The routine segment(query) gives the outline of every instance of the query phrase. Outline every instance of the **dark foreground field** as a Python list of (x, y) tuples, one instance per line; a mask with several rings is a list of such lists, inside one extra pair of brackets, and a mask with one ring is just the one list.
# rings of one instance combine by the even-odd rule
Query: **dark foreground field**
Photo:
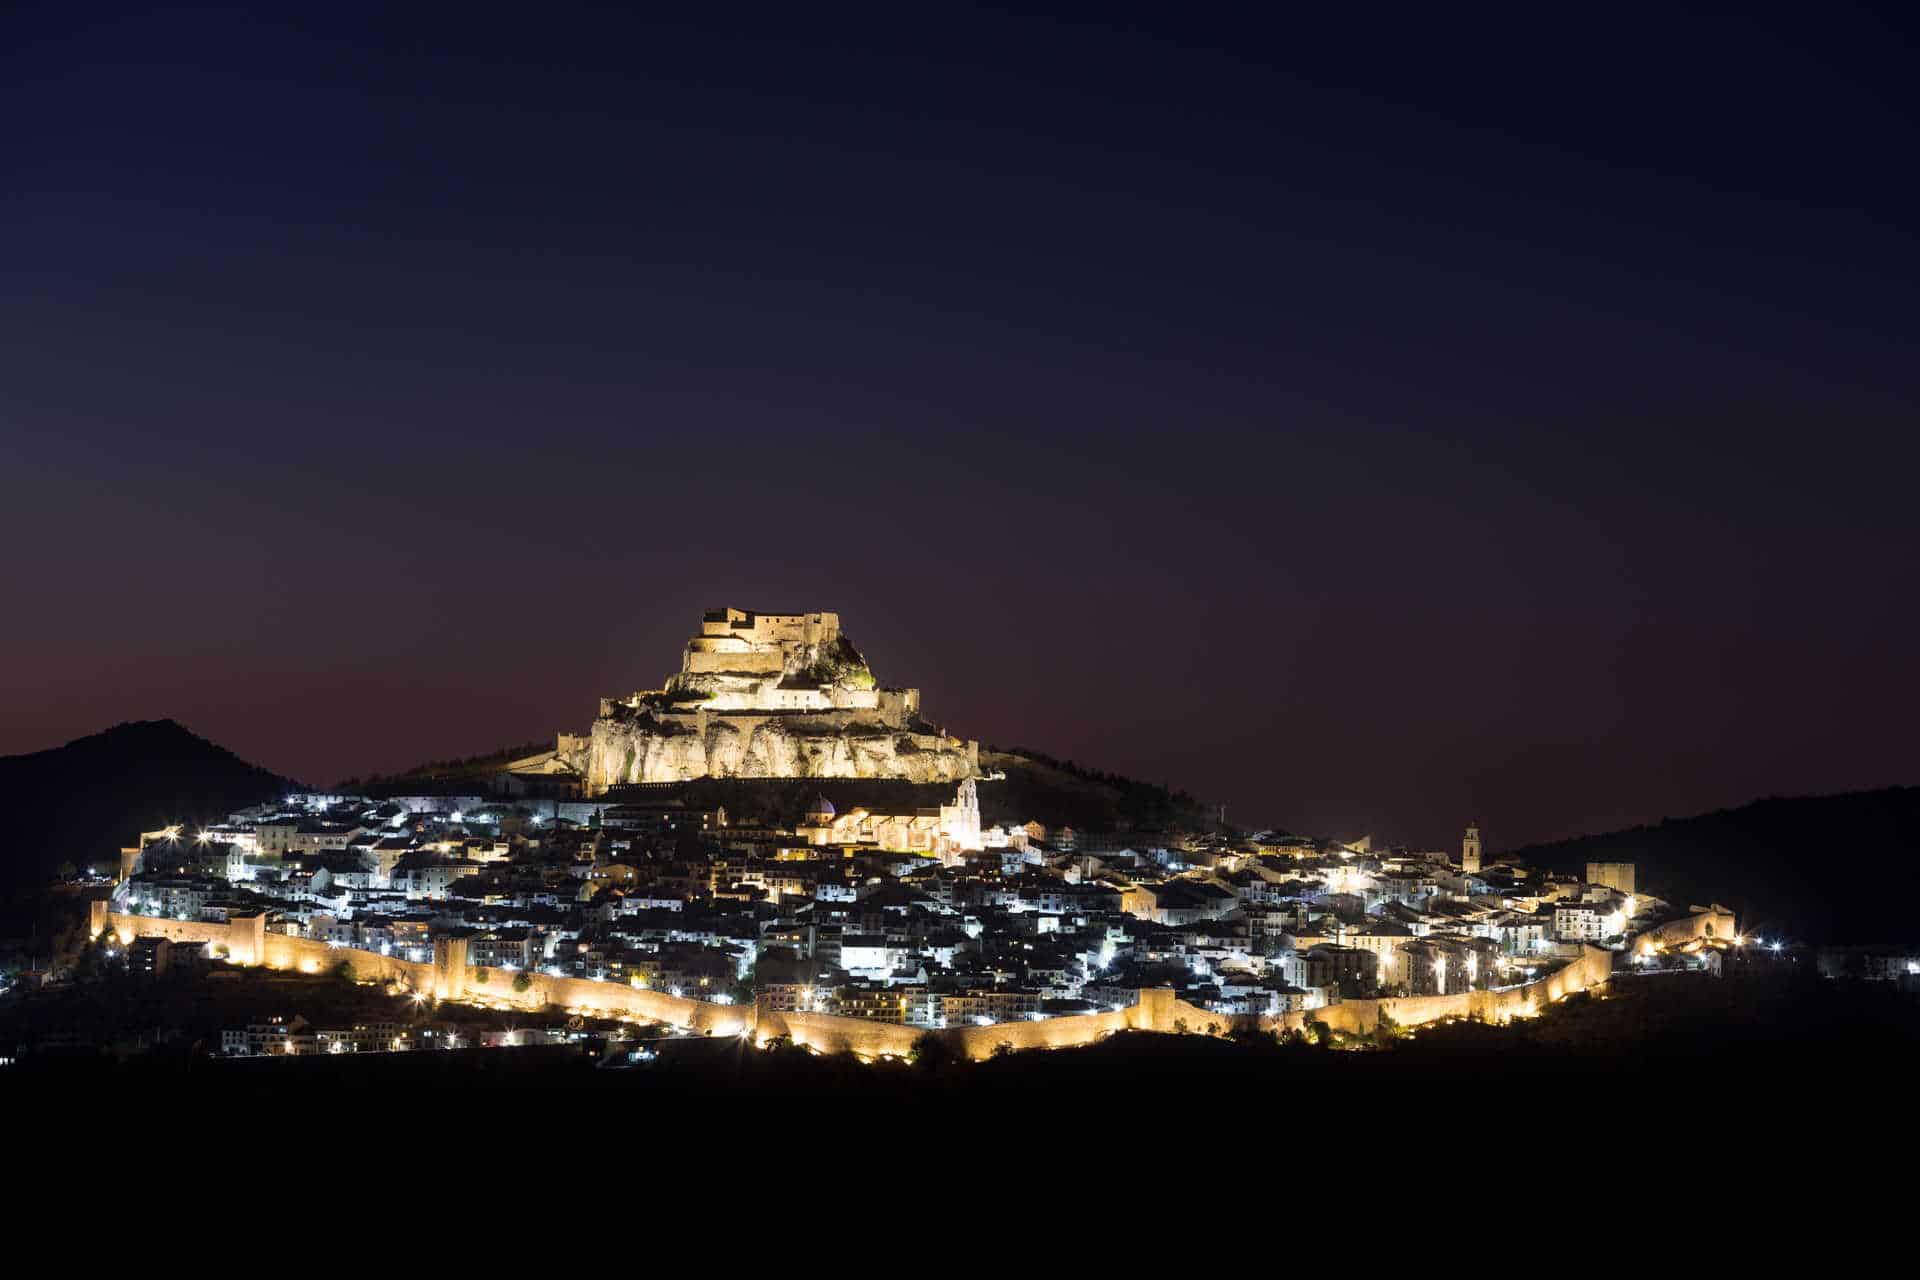
[[(1128, 1264), (1126, 1240), (1197, 1227), (1211, 1259), (1264, 1258), (1282, 1242), (1339, 1225), (1342, 1251), (1430, 1250), (1433, 1227), (1471, 1208), (1517, 1229), (1628, 1231), (1648, 1250), (1708, 1248), (1718, 1258), (1767, 1257), (1776, 1228), (1828, 1221), (1901, 1222), (1904, 1155), (1917, 1135), (1913, 1069), (1920, 1060), (1920, 1001), (1889, 988), (1801, 979), (1667, 977), (1618, 980), (1606, 998), (1575, 997), (1526, 1024), (1437, 1026), (1364, 1050), (1126, 1032), (1085, 1048), (964, 1062), (875, 1063), (729, 1040), (665, 1039), (646, 1067), (603, 1069), (604, 1045), (220, 1061), (191, 1055), (45, 1058), (0, 1071), (16, 1137), (43, 1131), (30, 1162), (83, 1162), (82, 1178), (167, 1170), (166, 1195), (199, 1196), (201, 1166), (258, 1171), (258, 1196), (223, 1184), (223, 1195), (274, 1205), (290, 1186), (330, 1187), (359, 1162), (381, 1169), (379, 1201), (408, 1209), (354, 1226), (356, 1242), (407, 1241), (425, 1204), (464, 1219), (499, 1189), (532, 1215), (508, 1215), (514, 1231), (559, 1206), (607, 1208), (608, 1230), (677, 1228), (688, 1212), (715, 1212), (733, 1224), (802, 1217), (820, 1205), (888, 1220), (872, 1237), (919, 1249), (916, 1214), (974, 1215), (1001, 1246), (1093, 1231)], [(1229, 1206), (1237, 1229), (1217, 1230)]]
[(1882, 984), (1839, 984), (1804, 978), (1725, 978), (1673, 975), (1619, 979), (1604, 997), (1573, 997), (1540, 1018), (1503, 1027), (1464, 1022), (1427, 1027), (1366, 1049), (1279, 1044), (1264, 1036), (1236, 1040), (1130, 1033), (1079, 1049), (1015, 1054), (983, 1062), (862, 1062), (776, 1046), (762, 1050), (738, 1039), (656, 1041), (656, 1062), (608, 1070), (602, 1046), (221, 1061), (198, 1054), (30, 1058), (4, 1074), (13, 1089), (140, 1091), (149, 1088), (227, 1096), (389, 1089), (531, 1094), (555, 1090), (598, 1092), (654, 1111), (659, 1125), (706, 1122), (744, 1108), (1005, 1114), (1050, 1109), (1066, 1128), (1079, 1108), (1115, 1108), (1154, 1124), (1213, 1107), (1284, 1123), (1345, 1118), (1356, 1127), (1419, 1124), (1569, 1125), (1626, 1123), (1637, 1128), (1735, 1129), (1748, 1144), (1759, 1135), (1857, 1124), (1904, 1125), (1920, 1046), (1920, 1001)]

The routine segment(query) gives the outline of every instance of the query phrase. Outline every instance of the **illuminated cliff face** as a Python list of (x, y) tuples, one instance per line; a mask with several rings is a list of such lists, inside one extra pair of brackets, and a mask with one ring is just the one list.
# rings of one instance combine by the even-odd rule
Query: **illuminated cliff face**
[(977, 744), (950, 737), (921, 721), (918, 689), (879, 689), (866, 660), (840, 631), (836, 613), (762, 614), (726, 608), (710, 612), (686, 647), (681, 668), (662, 688), (607, 701), (587, 738), (562, 738), (561, 752), (585, 779), (590, 795), (623, 783), (671, 782), (703, 777), (891, 778), (920, 782), (956, 782), (977, 772)]

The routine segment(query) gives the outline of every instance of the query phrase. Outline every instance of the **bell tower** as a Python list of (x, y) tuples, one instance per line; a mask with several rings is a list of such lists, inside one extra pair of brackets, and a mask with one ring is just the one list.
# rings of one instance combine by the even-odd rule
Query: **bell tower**
[(1482, 846), (1480, 832), (1477, 822), (1467, 826), (1462, 845), (1462, 868), (1465, 873), (1476, 874), (1482, 870)]

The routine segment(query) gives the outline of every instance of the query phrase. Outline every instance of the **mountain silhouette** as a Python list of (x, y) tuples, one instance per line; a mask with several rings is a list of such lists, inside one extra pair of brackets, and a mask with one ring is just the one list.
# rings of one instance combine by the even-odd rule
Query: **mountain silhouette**
[(1902, 942), (1920, 940), (1920, 919), (1913, 904), (1920, 901), (1920, 787), (1898, 787), (1817, 797), (1769, 798), (1740, 807), (1614, 832), (1519, 848), (1501, 853), (1551, 870), (1582, 870), (1587, 861), (1628, 861), (1636, 864), (1636, 888), (1679, 905), (1717, 901), (1733, 909), (1744, 932), (1811, 942)]
[(251, 764), (171, 720), (128, 722), (55, 748), (0, 758), (0, 803), (9, 820), (0, 843), (0, 882), (13, 889), (40, 884), (64, 863), (108, 869), (117, 865), (118, 849), (136, 842), (139, 833), (174, 823), (195, 824), (218, 820), (229, 812), (287, 793), (300, 785)]

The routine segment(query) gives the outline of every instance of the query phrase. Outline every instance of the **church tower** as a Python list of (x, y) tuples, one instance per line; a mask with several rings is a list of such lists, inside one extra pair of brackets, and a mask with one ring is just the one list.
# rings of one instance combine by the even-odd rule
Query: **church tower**
[(1462, 847), (1462, 868), (1465, 873), (1476, 874), (1482, 870), (1482, 849), (1480, 832), (1477, 824), (1469, 824), (1465, 832)]

